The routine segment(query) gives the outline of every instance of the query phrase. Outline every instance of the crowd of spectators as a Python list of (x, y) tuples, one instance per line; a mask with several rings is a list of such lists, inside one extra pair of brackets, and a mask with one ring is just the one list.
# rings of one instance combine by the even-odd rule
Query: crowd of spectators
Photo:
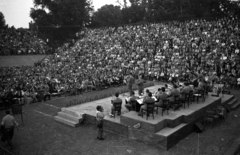
[(8, 67), (0, 68), (1, 83), (0, 87), (1, 91), (1, 96), (6, 96), (10, 94), (18, 94), (21, 96), (29, 96), (34, 100), (38, 100), (39, 96), (50, 93), (69, 92), (80, 93), (85, 90), (102, 89), (114, 85), (120, 85), (124, 83), (124, 77), (131, 72), (135, 78), (141, 73), (145, 79), (152, 80), (158, 80), (175, 82), (179, 80), (193, 79), (197, 77), (202, 77), (212, 85), (215, 83), (225, 83), (233, 86), (237, 86), (237, 81), (240, 77), (240, 55), (239, 51), (240, 45), (240, 37), (239, 20), (236, 18), (223, 18), (211, 21), (201, 20), (196, 20), (181, 22), (175, 21), (163, 23), (151, 23), (143, 25), (126, 26), (114, 28), (87, 29), (83, 38), (75, 42), (73, 46), (66, 44), (58, 49), (56, 53), (48, 57), (40, 64), (34, 66), (24, 67)]
[(13, 28), (1, 29), (0, 32), (0, 55), (20, 55), (25, 54), (23, 55), (30, 54), (45, 54), (49, 49), (49, 48), (44, 40), (38, 38), (36, 33), (32, 31), (24, 29), (16, 29), (12, 27)]

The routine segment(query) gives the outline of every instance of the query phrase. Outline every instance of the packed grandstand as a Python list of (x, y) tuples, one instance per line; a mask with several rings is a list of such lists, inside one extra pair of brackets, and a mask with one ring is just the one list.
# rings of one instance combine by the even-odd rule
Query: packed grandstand
[(36, 32), (24, 29), (16, 29), (13, 27), (5, 29), (0, 29), (0, 46), (1, 50), (0, 51), (0, 55), (20, 55), (25, 54), (23, 55), (30, 54), (44, 54), (48, 52), (49, 48), (47, 45), (46, 41), (45, 41), (41, 39), (37, 36)]
[[(81, 93), (87, 90), (99, 90), (116, 85), (122, 85), (124, 82), (124, 77), (127, 73), (131, 73), (136, 77), (141, 73), (146, 80), (154, 80), (174, 82), (181, 80), (192, 80), (198, 77), (203, 77), (205, 83), (211, 86), (217, 83), (221, 83), (233, 87), (239, 87), (240, 83), (240, 37), (239, 20), (236, 18), (223, 18), (211, 21), (201, 20), (194, 20), (182, 22), (175, 21), (159, 23), (152, 23), (140, 25), (129, 25), (120, 27), (95, 29), (86, 29), (84, 37), (79, 40), (75, 41), (74, 45), (70, 46), (66, 44), (58, 48), (56, 53), (47, 57), (44, 61), (34, 66), (28, 66), (4, 67), (0, 68), (0, 72), (1, 80), (0, 85), (1, 99), (29, 97), (34, 102), (40, 101), (47, 95), (58, 93), (67, 93), (74, 94)], [(46, 51), (44, 42), (37, 39), (32, 31), (23, 33), (16, 31), (7, 33), (11, 35), (1, 35), (1, 46), (10, 47), (1, 53), (9, 52), (17, 54), (22, 53), (43, 53)], [(13, 40), (8, 42), (5, 40)]]

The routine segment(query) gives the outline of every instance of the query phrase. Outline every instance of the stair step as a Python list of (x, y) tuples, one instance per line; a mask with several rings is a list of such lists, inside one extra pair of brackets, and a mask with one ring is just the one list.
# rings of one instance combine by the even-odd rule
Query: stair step
[(74, 127), (78, 127), (80, 124), (76, 122), (69, 120), (59, 116), (55, 116), (54, 119), (55, 120), (64, 124)]
[(172, 128), (166, 127), (159, 131), (155, 133), (155, 134), (167, 137), (180, 129), (187, 125), (188, 124), (182, 123), (180, 124), (174, 128)]
[(240, 105), (240, 102), (236, 102), (235, 104), (231, 106), (231, 109), (234, 110)]
[(234, 105), (234, 104), (239, 100), (235, 98), (233, 99), (229, 102), (227, 104), (230, 106)]
[(58, 111), (58, 116), (59, 116), (66, 119), (70, 120), (77, 123), (81, 123), (80, 122), (82, 119), (82, 117), (75, 117), (71, 115), (68, 115), (70, 114), (63, 112), (65, 111), (60, 111), (59, 113)]
[(234, 95), (230, 95), (224, 94), (223, 98), (221, 94), (220, 93), (219, 97), (222, 97), (221, 102), (223, 104), (227, 104), (233, 100), (234, 99)]
[(75, 117), (80, 118), (84, 117), (83, 116), (81, 116), (85, 114), (75, 111), (64, 108), (61, 108), (61, 111), (68, 114), (69, 115)]

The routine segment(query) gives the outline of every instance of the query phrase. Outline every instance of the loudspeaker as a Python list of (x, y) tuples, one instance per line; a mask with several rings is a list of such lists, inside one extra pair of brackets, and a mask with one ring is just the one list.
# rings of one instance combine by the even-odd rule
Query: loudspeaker
[(203, 124), (199, 122), (195, 124), (194, 125), (194, 132), (195, 130), (198, 134), (199, 133), (203, 132), (204, 128)]
[(231, 110), (231, 107), (227, 104), (222, 104), (222, 105), (226, 110), (228, 114)]

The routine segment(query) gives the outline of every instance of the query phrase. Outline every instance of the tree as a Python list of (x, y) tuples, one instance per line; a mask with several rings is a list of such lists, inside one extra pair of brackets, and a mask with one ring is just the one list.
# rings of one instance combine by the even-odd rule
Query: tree
[(91, 13), (93, 9), (91, 5), (91, 1), (87, 0), (34, 0), (34, 8), (31, 8), (30, 17), (34, 20), (34, 24), (37, 28), (39, 32), (43, 33), (48, 35), (48, 38), (56, 40), (63, 40), (67, 38), (71, 38), (79, 31), (84, 27), (85, 23), (88, 23), (90, 19), (90, 13)]
[(210, 4), (211, 6), (211, 12), (216, 15), (235, 15), (239, 16), (240, 14), (239, 9), (240, 11), (240, 0), (211, 0)]
[(6, 28), (5, 18), (2, 12), (0, 12), (0, 29), (2, 29)]
[(117, 26), (123, 23), (122, 17), (121, 10), (120, 6), (108, 5), (104, 5), (93, 14), (92, 22), (94, 26)]

